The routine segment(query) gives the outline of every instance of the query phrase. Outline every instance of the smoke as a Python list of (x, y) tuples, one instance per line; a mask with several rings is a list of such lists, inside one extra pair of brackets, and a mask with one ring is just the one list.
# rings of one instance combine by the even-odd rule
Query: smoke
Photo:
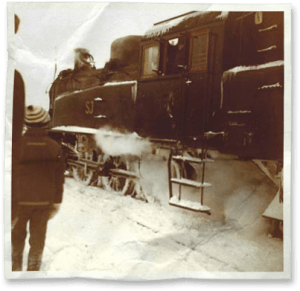
[(150, 150), (150, 144), (149, 140), (142, 138), (136, 133), (122, 133), (116, 130), (105, 129), (101, 128), (103, 129), (99, 129), (95, 135), (95, 139), (97, 146), (101, 148), (102, 151), (108, 155), (112, 156), (127, 155), (135, 155), (139, 156), (146, 152)]

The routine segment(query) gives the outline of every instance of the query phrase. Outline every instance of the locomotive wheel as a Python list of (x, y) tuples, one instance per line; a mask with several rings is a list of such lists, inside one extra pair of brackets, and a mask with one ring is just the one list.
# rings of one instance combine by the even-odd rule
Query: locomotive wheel
[[(105, 190), (109, 191), (113, 191), (121, 193), (122, 195), (126, 195), (135, 196), (141, 192), (139, 183), (129, 178), (122, 177), (118, 176), (110, 175), (109, 176), (101, 178), (102, 182), (103, 183), (101, 183)], [(134, 162), (130, 162), (129, 159), (128, 160), (126, 156), (119, 156), (115, 157), (109, 157), (106, 161), (106, 165), (107, 165), (109, 169), (114, 169), (127, 170), (132, 172), (133, 170)]]
[[(122, 177), (118, 177), (110, 175), (106, 177), (103, 177), (103, 185), (106, 190), (110, 191), (121, 192), (122, 194), (126, 193), (130, 183), (129, 183), (128, 179)], [(119, 156), (115, 157), (110, 156), (106, 161), (106, 164), (109, 169), (113, 169), (128, 170), (128, 166), (126, 161), (124, 157)]]
[(93, 180), (94, 175), (94, 171), (90, 169), (88, 169), (85, 171), (84, 167), (78, 166), (72, 166), (72, 170), (73, 174), (75, 180), (78, 181), (87, 186), (91, 184)]

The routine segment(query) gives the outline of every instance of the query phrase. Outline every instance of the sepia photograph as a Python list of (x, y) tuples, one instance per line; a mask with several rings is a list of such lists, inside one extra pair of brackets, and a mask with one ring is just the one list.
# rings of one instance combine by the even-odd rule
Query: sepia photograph
[(5, 170), (5, 276), (9, 279), (64, 278), (78, 277), (117, 280), (154, 280), (188, 278), (265, 279), (291, 279), (290, 178), (291, 148), (291, 5), (244, 5), (117, 3), (78, 2), (60, 3), (11, 2), (7, 4), (8, 42), (8, 63), (6, 105)]

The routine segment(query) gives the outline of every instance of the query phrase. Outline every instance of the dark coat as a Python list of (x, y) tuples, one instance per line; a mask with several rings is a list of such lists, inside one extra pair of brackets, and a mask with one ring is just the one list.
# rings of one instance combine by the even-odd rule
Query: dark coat
[(55, 203), (61, 203), (62, 199), (64, 179), (64, 170), (65, 170), (62, 152), (60, 145), (49, 137), (48, 137), (45, 129), (28, 129), (28, 130), (23, 137), (20, 146), (20, 163), (18, 167), (17, 197), (13, 197), (16, 199), (19, 206), (51, 207)]

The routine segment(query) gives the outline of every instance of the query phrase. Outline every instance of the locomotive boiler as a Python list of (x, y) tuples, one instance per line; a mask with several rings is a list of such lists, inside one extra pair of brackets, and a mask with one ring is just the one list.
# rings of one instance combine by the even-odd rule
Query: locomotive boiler
[[(277, 193), (280, 183), (276, 180), (282, 168), (283, 160), (283, 106), (284, 74), (283, 12), (192, 12), (155, 23), (143, 36), (128, 36), (115, 40), (111, 46), (111, 58), (102, 69), (95, 69), (93, 59), (87, 50), (78, 50), (77, 64), (73, 70), (62, 71), (52, 85), (50, 92), (50, 112), (52, 116), (51, 134), (65, 145), (68, 153), (67, 163), (75, 178), (87, 184), (92, 184), (149, 201), (149, 197), (159, 192), (158, 188), (166, 187), (168, 204), (201, 213), (220, 213), (224, 207), (218, 192), (226, 188), (216, 173), (228, 173), (228, 164), (235, 165), (230, 180), (239, 179), (238, 175), (247, 169), (241, 180), (246, 179), (244, 184), (250, 183), (245, 177), (253, 174), (252, 180), (259, 179), (254, 172), (258, 165), (273, 183), (267, 182), (258, 204), (253, 206), (256, 212), (262, 214)], [(152, 175), (152, 186), (147, 188), (147, 174)], [(231, 192), (241, 184), (230, 182)], [(155, 173), (159, 172), (164, 182), (160, 184)]]

